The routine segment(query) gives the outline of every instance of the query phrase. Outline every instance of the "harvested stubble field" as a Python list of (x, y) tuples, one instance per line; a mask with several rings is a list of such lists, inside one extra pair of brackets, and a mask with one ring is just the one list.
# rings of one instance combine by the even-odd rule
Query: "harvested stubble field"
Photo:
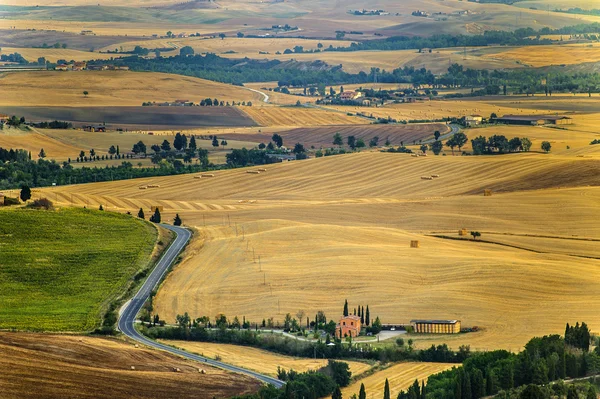
[(565, 65), (579, 64), (589, 62), (597, 62), (600, 58), (600, 46), (597, 44), (568, 44), (564, 45), (525, 46), (514, 48), (504, 51), (500, 50), (496, 53), (482, 55), (482, 59), (498, 59), (511, 60), (515, 62), (519, 61), (522, 64), (534, 67), (539, 67), (551, 65)]
[[(401, 142), (408, 144), (417, 141), (432, 138), (435, 131), (437, 130), (444, 134), (450, 130), (444, 123), (434, 124), (392, 125), (387, 124), (363, 125), (319, 126), (311, 128), (299, 128), (288, 130), (279, 131), (278, 133), (283, 139), (285, 145), (290, 147), (299, 142), (306, 146), (325, 147), (333, 147), (333, 137), (336, 132), (343, 136), (345, 146), (348, 135), (354, 135), (357, 139), (362, 138), (367, 145), (372, 138), (376, 136), (379, 137), (379, 145), (383, 145), (388, 138), (392, 145), (399, 146)], [(261, 132), (256, 134), (240, 133), (234, 133), (225, 135), (225, 137), (237, 140), (242, 140), (267, 143), (271, 140), (271, 134)]]
[(155, 243), (156, 231), (154, 227), (123, 215), (78, 209), (65, 209), (58, 211), (49, 211), (14, 209), (2, 209), (0, 213), (0, 277), (0, 328), (57, 331), (90, 331), (100, 323), (100, 314), (109, 301), (124, 291), (133, 275), (148, 266)]
[(48, 62), (56, 63), (59, 59), (79, 61), (85, 61), (99, 59), (109, 59), (116, 56), (113, 54), (102, 54), (72, 49), (58, 49), (50, 48), (46, 49), (42, 48), (20, 48), (2, 47), (3, 54), (19, 53), (21, 55), (27, 60), (31, 62), (36, 62), (39, 57), (44, 57)]
[(342, 389), (342, 397), (351, 397), (355, 394), (358, 396), (361, 384), (364, 384), (367, 397), (377, 397), (383, 394), (385, 381), (388, 378), (390, 389), (390, 397), (396, 397), (401, 390), (405, 390), (414, 383), (415, 379), (422, 381), (426, 381), (429, 376), (454, 367), (455, 365), (444, 363), (419, 363), (408, 362), (396, 364), (354, 383), (347, 387)]
[[(42, 72), (21, 72), (0, 74), (0, 91), (7, 94), (0, 97), (0, 106), (18, 107), (37, 106), (87, 107), (92, 106), (138, 106), (147, 101), (163, 102), (184, 99), (197, 103), (208, 97), (231, 102), (251, 101), (258, 103), (264, 98), (259, 94), (243, 88), (202, 79), (171, 74), (149, 72), (109, 71), (82, 71), (76, 72), (44, 71)], [(83, 96), (83, 91), (89, 91), (89, 96)]]
[[(324, 310), (330, 318), (340, 313), (340, 298), (348, 298), (351, 304), (369, 304), (372, 313), (387, 322), (406, 322), (413, 318), (459, 318), (465, 324), (483, 327), (482, 332), (452, 336), (415, 336), (417, 346), (447, 341), (453, 348), (465, 343), (479, 349), (504, 348), (517, 350), (533, 335), (561, 332), (566, 321), (585, 320), (594, 328), (600, 321), (593, 311), (598, 305), (599, 260), (576, 255), (600, 257), (593, 245), (573, 245), (571, 256), (565, 254), (566, 240), (559, 246), (548, 240), (528, 238), (523, 250), (496, 244), (446, 240), (427, 236), (428, 232), (456, 230), (462, 228), (497, 234), (510, 233), (599, 239), (600, 227), (596, 221), (600, 180), (589, 172), (592, 160), (572, 156), (536, 154), (478, 157), (414, 157), (372, 152), (267, 166), (267, 172), (251, 176), (243, 170), (219, 171), (214, 178), (196, 179), (184, 176), (44, 189), (66, 204), (72, 192), (76, 202), (105, 203), (122, 211), (163, 204), (165, 219), (180, 214), (186, 224), (198, 227), (201, 235), (191, 244), (183, 262), (170, 275), (155, 299), (155, 311), (171, 323), (178, 313), (188, 312), (195, 317), (220, 313), (256, 320), (272, 316), (281, 321), (287, 312)], [(137, 190), (137, 185), (151, 182), (162, 186), (155, 190)], [(423, 182), (421, 175), (441, 174), (439, 179)], [(409, 249), (410, 240), (420, 240), (421, 249)], [(492, 197), (483, 197), (483, 190), (492, 186), (495, 191)], [(262, 256), (260, 265), (252, 256)], [(554, 173), (556, 178), (539, 178)]]
[[(57, 399), (66, 397), (75, 399), (92, 398), (156, 398), (191, 397), (205, 399), (217, 397), (228, 397), (255, 392), (261, 386), (257, 380), (181, 359), (160, 351), (138, 348), (126, 343), (112, 339), (77, 336), (16, 333), (0, 333), (0, 367), (4, 370), (0, 375), (0, 388), (3, 398), (40, 398)], [(205, 370), (205, 374), (199, 373), (199, 367)]]
[[(227, 344), (221, 344), (201, 342), (179, 341), (174, 341), (171, 340), (162, 342), (190, 352), (213, 358), (218, 355), (223, 362), (252, 370), (257, 372), (276, 377), (278, 367), (288, 370), (292, 369), (298, 372), (304, 372), (310, 370), (317, 370), (328, 365), (326, 359), (296, 358), (250, 347)], [(364, 372), (371, 368), (370, 364), (354, 361), (344, 361), (348, 364), (353, 376)]]
[(7, 149), (13, 148), (14, 149), (20, 148), (31, 152), (32, 156), (36, 156), (43, 147), (49, 158), (54, 159), (61, 160), (78, 155), (81, 148), (74, 143), (69, 143), (50, 137), (46, 134), (42, 134), (37, 130), (24, 130), (17, 128), (10, 128), (6, 126), (0, 132), (0, 147)]
[(252, 107), (246, 107), (242, 108), (245, 113), (257, 123), (262, 126), (312, 126), (335, 125), (366, 124), (370, 122), (360, 118), (349, 116), (342, 112), (329, 111), (321, 109), (308, 108), (291, 106), (286, 107), (266, 106), (254, 106)]

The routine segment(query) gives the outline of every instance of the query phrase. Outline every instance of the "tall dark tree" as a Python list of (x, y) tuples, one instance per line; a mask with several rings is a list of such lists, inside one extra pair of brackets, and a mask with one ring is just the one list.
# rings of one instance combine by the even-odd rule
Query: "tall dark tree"
[(104, 211), (104, 209), (102, 205), (103, 204), (100, 204), (99, 209), (99, 211)]
[(342, 394), (339, 385), (334, 389), (334, 390), (331, 397), (333, 398), (331, 399), (342, 399)]
[(212, 142), (212, 146), (215, 147), (219, 147), (219, 142), (217, 136), (214, 136)]
[(168, 140), (165, 139), (161, 145), (161, 149), (166, 152), (171, 150), (171, 146)]
[(346, 298), (343, 310), (343, 316), (348, 316), (349, 314), (348, 306), (348, 302)]
[(365, 388), (364, 383), (361, 383), (361, 385), (359, 393), (358, 399), (366, 399), (366, 392)]
[(348, 136), (347, 141), (349, 147), (353, 150), (356, 148), (356, 137), (352, 135), (350, 136)]
[(197, 143), (196, 142), (195, 137), (193, 134), (190, 138), (189, 144), (188, 148), (191, 150), (196, 151), (197, 147)]
[(176, 214), (175, 218), (174, 219), (173, 224), (176, 226), (181, 226), (182, 222), (181, 218), (180, 218), (179, 214)]
[(383, 399), (390, 399), (390, 391), (389, 382), (387, 378), (386, 377), (384, 388)]
[(272, 140), (278, 148), (283, 146), (283, 139), (280, 135), (275, 133), (272, 137)]
[(150, 221), (154, 223), (160, 223), (161, 221), (161, 216), (160, 211), (158, 207), (156, 207), (155, 210), (154, 214), (150, 217)]
[(183, 137), (180, 132), (176, 133), (173, 144), (173, 146), (177, 151), (181, 151), (184, 149), (183, 138)]
[(144, 219), (145, 219), (145, 215), (143, 210), (144, 209), (140, 208), (138, 213), (138, 217)]
[(23, 185), (21, 188), (20, 195), (20, 199), (24, 202), (25, 202), (31, 198), (31, 190), (27, 185)]
[(368, 304), (366, 309), (365, 316), (365, 322), (368, 327), (370, 324), (370, 316), (369, 307)]

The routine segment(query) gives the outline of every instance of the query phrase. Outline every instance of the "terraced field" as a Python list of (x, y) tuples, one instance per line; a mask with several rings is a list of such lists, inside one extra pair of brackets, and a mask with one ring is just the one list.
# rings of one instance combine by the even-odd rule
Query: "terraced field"
[[(340, 312), (340, 298), (347, 298), (352, 303), (365, 303), (386, 322), (406, 322), (413, 318), (459, 318), (466, 325), (482, 326), (482, 332), (448, 337), (413, 336), (418, 346), (446, 342), (454, 347), (468, 343), (475, 349), (506, 348), (516, 350), (535, 334), (560, 333), (567, 319), (588, 320), (593, 329), (600, 321), (592, 310), (597, 302), (598, 252), (593, 243), (569, 244), (568, 237), (600, 239), (600, 227), (595, 221), (599, 191), (596, 160), (564, 155), (526, 154), (486, 157), (418, 157), (373, 152), (273, 165), (259, 175), (246, 174), (244, 169), (217, 172), (213, 178), (193, 179), (190, 175), (69, 187), (43, 190), (60, 202), (88, 203), (122, 211), (163, 204), (166, 219), (179, 212), (186, 224), (198, 227), (201, 235), (188, 249), (186, 258), (168, 278), (155, 300), (155, 309), (165, 320), (174, 321), (176, 313), (188, 312), (195, 317), (220, 313), (257, 320), (269, 316), (282, 320), (285, 313), (325, 311), (330, 318)], [(492, 243), (446, 240), (429, 236), (432, 232), (454, 232), (462, 227), (483, 232), (483, 239)], [(497, 245), (519, 243), (519, 239), (502, 238), (503, 234), (552, 235), (556, 239), (524, 238), (522, 245)], [(149, 183), (161, 185), (155, 190), (139, 190), (136, 186)], [(410, 240), (420, 240), (420, 249), (410, 249)], [(483, 190), (492, 187), (494, 196), (483, 197)], [(420, 178), (434, 174), (441, 176), (431, 181)]]
[[(259, 389), (259, 382), (251, 378), (202, 365), (200, 370), (198, 364), (159, 351), (142, 348), (112, 339), (62, 335), (11, 333), (0, 333), (0, 366), (4, 371), (0, 376), (0, 384), (3, 398), (39, 398), (58, 399), (68, 397), (73, 399), (126, 397), (139, 399), (144, 398), (193, 397), (207, 399), (252, 393)], [(204, 369), (205, 375), (198, 371)]]
[[(241, 346), (235, 345), (185, 341), (171, 341), (165, 341), (166, 344), (181, 348), (187, 351), (212, 358), (216, 356), (220, 356), (223, 362), (242, 367), (268, 375), (276, 377), (278, 367), (288, 370), (292, 369), (298, 372), (304, 372), (310, 370), (317, 370), (328, 365), (326, 359), (318, 359), (296, 358), (250, 347)], [(349, 365), (350, 370), (353, 376), (369, 370), (372, 367), (368, 364), (354, 361), (346, 361)]]

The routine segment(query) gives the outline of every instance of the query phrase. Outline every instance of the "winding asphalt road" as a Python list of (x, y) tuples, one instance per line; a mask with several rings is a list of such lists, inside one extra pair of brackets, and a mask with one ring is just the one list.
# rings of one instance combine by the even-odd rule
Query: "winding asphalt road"
[(132, 299), (124, 305), (121, 311), (118, 322), (118, 329), (128, 337), (142, 344), (193, 360), (208, 365), (226, 370), (243, 374), (253, 377), (265, 383), (273, 385), (278, 388), (282, 387), (285, 383), (280, 380), (245, 369), (186, 352), (154, 341), (140, 334), (135, 328), (135, 324), (136, 316), (151, 293), (161, 280), (168, 269), (174, 262), (179, 254), (188, 242), (191, 236), (191, 232), (184, 228), (169, 225), (161, 224), (161, 226), (176, 233), (176, 238), (159, 260), (156, 266), (140, 289)]

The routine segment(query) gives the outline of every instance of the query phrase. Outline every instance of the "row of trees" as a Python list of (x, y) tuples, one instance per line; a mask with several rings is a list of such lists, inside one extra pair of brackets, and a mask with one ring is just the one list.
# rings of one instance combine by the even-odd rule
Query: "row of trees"
[(484, 136), (479, 136), (471, 140), (473, 151), (473, 155), (480, 155), (484, 154), (516, 152), (520, 151), (529, 152), (532, 144), (528, 138), (524, 138), (514, 137), (509, 140), (503, 135), (493, 135), (486, 139)]

